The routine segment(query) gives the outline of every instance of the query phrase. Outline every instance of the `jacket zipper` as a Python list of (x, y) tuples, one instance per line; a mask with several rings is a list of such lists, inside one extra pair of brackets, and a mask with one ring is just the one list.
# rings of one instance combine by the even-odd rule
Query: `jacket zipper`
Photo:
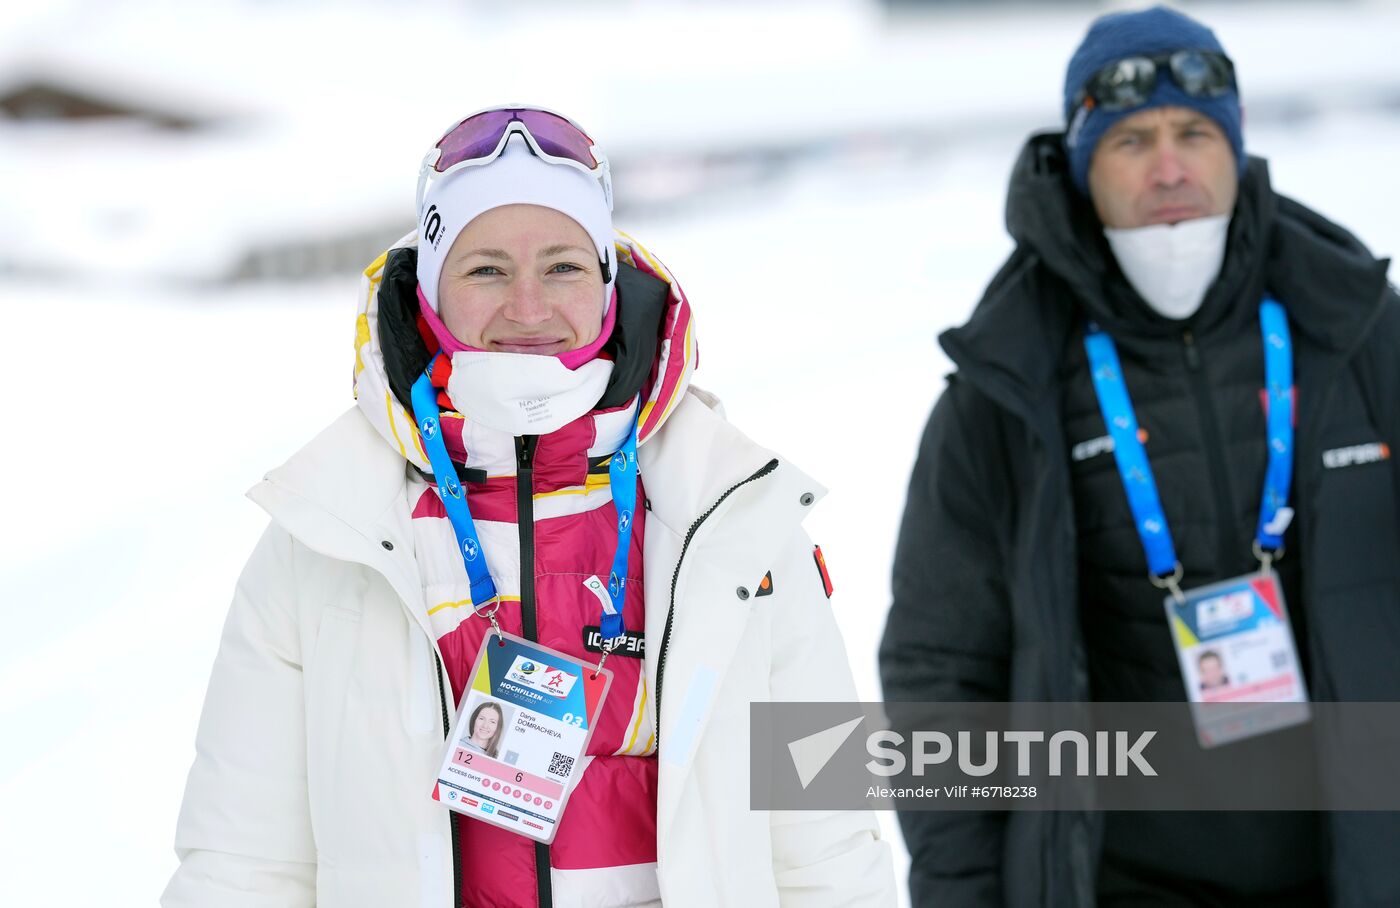
[(1221, 578), (1232, 574), (1238, 555), (1234, 536), (1236, 515), (1226, 467), (1224, 446), (1199, 350), (1192, 332), (1187, 330), (1182, 333), (1185, 361), (1202, 430), (1211, 482), (1216, 503), (1218, 533), (1216, 570)]
[[(521, 436), (516, 438), (517, 468), (517, 520), (520, 549), (520, 589), (521, 615), (523, 636), (530, 641), (538, 641), (537, 611), (534, 570), (535, 564), (535, 540), (533, 516), (533, 459), (539, 436)], [(535, 843), (535, 862), (537, 882), (537, 900), (539, 908), (552, 908), (552, 894), (549, 846), (543, 843)]]
[(529, 640), (538, 641), (534, 570), (535, 554), (535, 541), (533, 519), (533, 457), (539, 436), (516, 437), (517, 469), (517, 518), (520, 548), (520, 594), (523, 635)]
[[(463, 874), (461, 859), (459, 816), (455, 811), (448, 810), (450, 827), (454, 884), (452, 905), (461, 905)], [(443, 682), (444, 668), (440, 656), (435, 651), (434, 655), (436, 667), (444, 733), (444, 740), (450, 736), (451, 719), (446, 692)]]
[(658, 660), (657, 683), (655, 706), (657, 721), (657, 742), (659, 750), (661, 705), (665, 664), (672, 631), (676, 593), (680, 569), (689, 546), (698, 529), (734, 491), (747, 484), (769, 475), (777, 469), (779, 462), (775, 457), (753, 474), (730, 487), (703, 513), (691, 524), (684, 538), (682, 548), (673, 575), (667, 616)]

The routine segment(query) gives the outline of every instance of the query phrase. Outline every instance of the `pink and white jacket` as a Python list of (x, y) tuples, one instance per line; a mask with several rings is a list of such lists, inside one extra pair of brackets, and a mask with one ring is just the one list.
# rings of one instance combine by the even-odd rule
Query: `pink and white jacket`
[[(645, 658), (611, 657), (614, 680), (582, 774), (554, 842), (548, 849), (500, 829), (453, 816), (429, 797), (445, 731), (488, 623), (473, 613), (466, 575), (408, 410), (395, 392), (384, 353), (403, 349), (379, 317), (385, 257), (366, 270), (356, 331), (356, 407), (249, 493), (274, 519), (239, 582), (210, 687), (177, 835), (181, 864), (162, 901), (168, 906), (382, 906), (893, 905), (890, 855), (870, 816), (858, 813), (760, 812), (748, 810), (748, 702), (755, 700), (855, 699), (841, 644), (800, 520), (823, 491), (799, 470), (745, 438), (725, 422), (713, 397), (689, 387), (696, 351), (689, 303), (664, 266), (628, 237), (618, 236), (619, 259), (664, 284), (659, 343), (638, 395), (527, 443), (444, 412), (444, 437), (461, 470), (493, 577), (503, 597), (501, 626), (584, 657), (584, 626), (598, 624), (598, 603), (581, 582), (609, 568), (617, 535), (606, 466), (639, 412), (639, 457), (646, 507), (637, 511), (624, 612), (628, 628), (646, 634)], [(773, 595), (739, 599), (736, 589), (755, 590), (771, 572)]]

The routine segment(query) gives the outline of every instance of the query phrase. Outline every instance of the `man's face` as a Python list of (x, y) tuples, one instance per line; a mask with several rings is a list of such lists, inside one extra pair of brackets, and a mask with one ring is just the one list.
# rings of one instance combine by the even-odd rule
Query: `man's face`
[(1093, 155), (1088, 174), (1089, 189), (1097, 214), (1105, 227), (1133, 228), (1157, 224), (1173, 224), (1190, 219), (1231, 213), (1238, 193), (1237, 165), (1230, 142), (1216, 121), (1192, 109), (1168, 106), (1147, 109), (1122, 119), (1103, 135)]
[(1213, 654), (1208, 654), (1200, 660), (1199, 667), (1201, 688), (1208, 689), (1224, 686), (1225, 679), (1222, 661)]

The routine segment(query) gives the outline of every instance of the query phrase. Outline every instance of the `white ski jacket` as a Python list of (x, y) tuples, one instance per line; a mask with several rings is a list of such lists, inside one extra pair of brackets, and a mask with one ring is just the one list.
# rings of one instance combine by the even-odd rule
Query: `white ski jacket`
[[(209, 687), (175, 842), (181, 862), (162, 899), (165, 908), (382, 908), (387, 905), (444, 908), (456, 904), (448, 811), (429, 796), (443, 748), (448, 686), (437, 660), (411, 541), (405, 459), (389, 448), (360, 410), (351, 410), (249, 493), (273, 518), (238, 583)], [(673, 624), (660, 695), (657, 883), (665, 906), (884, 906), (896, 904), (891, 856), (868, 812), (754, 812), (749, 805), (749, 702), (769, 700), (855, 700), (847, 659), (801, 520), (823, 490), (794, 466), (752, 442), (724, 420), (713, 397), (692, 388), (638, 455), (650, 503), (645, 540), (646, 626), (658, 644), (670, 612)], [(655, 691), (660, 645), (645, 649), (646, 681)], [(755, 590), (771, 570), (774, 593), (760, 598), (738, 592)]]

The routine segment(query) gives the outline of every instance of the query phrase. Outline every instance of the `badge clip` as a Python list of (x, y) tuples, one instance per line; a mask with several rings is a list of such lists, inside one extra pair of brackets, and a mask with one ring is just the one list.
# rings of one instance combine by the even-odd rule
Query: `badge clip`
[(1253, 553), (1261, 565), (1261, 573), (1267, 575), (1271, 573), (1274, 562), (1282, 558), (1285, 550), (1283, 546), (1273, 550), (1264, 550), (1257, 539), (1252, 542)]
[(495, 605), (488, 611), (483, 611), (484, 606), (480, 607), (473, 606), (474, 612), (480, 617), (486, 618), (490, 623), (498, 639), (504, 644), (504, 637), (502, 629), (495, 615), (501, 606), (501, 600), (499, 594), (493, 597)]
[(1180, 603), (1185, 601), (1185, 597), (1179, 585), (1180, 580), (1184, 577), (1184, 568), (1178, 560), (1170, 574), (1162, 576), (1149, 573), (1149, 578), (1152, 584), (1158, 588), (1169, 591), (1175, 600)]

